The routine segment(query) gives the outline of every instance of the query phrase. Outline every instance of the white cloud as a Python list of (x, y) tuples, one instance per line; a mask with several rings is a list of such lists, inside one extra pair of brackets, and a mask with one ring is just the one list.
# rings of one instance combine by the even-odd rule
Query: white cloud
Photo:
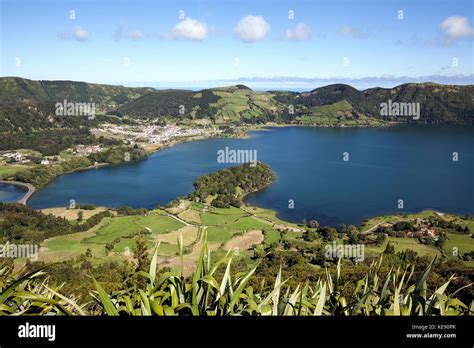
[(295, 29), (287, 29), (286, 32), (286, 38), (289, 40), (298, 41), (307, 40), (309, 37), (311, 33), (311, 28), (307, 25), (305, 23), (299, 22), (301, 23), (298, 23)]
[(189, 18), (191, 17), (186, 17), (185, 19), (176, 24), (172, 30), (168, 33), (162, 36), (162, 38), (175, 40), (178, 39), (185, 39), (197, 41), (201, 41), (205, 39), (208, 35), (208, 31), (207, 24), (204, 22)]
[(138, 30), (136, 30), (129, 32), (127, 35), (129, 39), (137, 41), (138, 40), (140, 40), (144, 38), (144, 35), (142, 31)]
[(474, 36), (474, 29), (470, 25), (469, 21), (467, 17), (457, 16), (451, 16), (442, 21), (440, 25), (440, 28), (444, 35), (445, 42), (450, 43), (458, 39)]
[(78, 41), (87, 41), (89, 38), (89, 32), (78, 26), (71, 31), (61, 32), (57, 32), (57, 37), (63, 40), (70, 40), (74, 39)]
[(248, 15), (240, 20), (237, 25), (234, 29), (236, 36), (240, 39), (245, 42), (253, 42), (263, 40), (266, 36), (270, 30), (270, 26), (263, 17), (259, 16)]
[(366, 32), (362, 31), (359, 29), (348, 26), (342, 26), (338, 31), (339, 34), (345, 36), (349, 36), (353, 38), (360, 39), (364, 39), (368, 37), (368, 35)]
[(88, 40), (89, 36), (89, 32), (85, 30), (78, 26), (74, 28), (73, 35), (76, 40), (80, 41), (84, 41)]

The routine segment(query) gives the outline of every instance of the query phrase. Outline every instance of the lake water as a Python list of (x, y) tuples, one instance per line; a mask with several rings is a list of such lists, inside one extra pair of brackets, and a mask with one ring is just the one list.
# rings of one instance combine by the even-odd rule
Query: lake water
[(25, 194), (28, 191), (25, 189), (14, 185), (6, 184), (0, 184), (0, 202), (15, 202), (22, 198)]
[[(193, 183), (198, 176), (229, 166), (217, 163), (217, 151), (224, 148), (257, 150), (258, 159), (269, 164), (277, 176), (276, 182), (265, 190), (248, 196), (246, 202), (259, 206), (276, 210), (281, 218), (298, 222), (304, 219), (316, 219), (322, 224), (335, 226), (341, 223), (359, 224), (365, 218), (381, 214), (403, 212), (416, 212), (429, 208), (459, 214), (474, 213), (473, 173), (474, 169), (474, 127), (399, 126), (388, 128), (306, 128), (295, 127), (275, 128), (266, 131), (252, 132), (250, 139), (213, 139), (184, 143), (154, 154), (147, 159), (122, 165), (106, 167), (64, 175), (54, 180), (50, 185), (34, 194), (28, 205), (34, 208), (67, 206), (72, 198), (77, 204), (86, 203), (115, 207), (123, 205), (152, 208), (158, 204), (165, 204), (176, 197), (193, 191)], [(458, 161), (452, 161), (455, 151), (458, 155)], [(399, 209), (401, 199), (403, 203), (403, 209)], [(344, 152), (349, 157), (344, 162)]]

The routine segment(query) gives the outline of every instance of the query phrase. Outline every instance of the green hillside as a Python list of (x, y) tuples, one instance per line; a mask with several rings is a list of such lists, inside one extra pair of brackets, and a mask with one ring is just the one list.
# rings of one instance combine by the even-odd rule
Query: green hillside
[(121, 86), (97, 84), (83, 82), (69, 81), (37, 81), (16, 77), (2, 77), (0, 80), (0, 103), (11, 102), (37, 102), (50, 101), (55, 103), (60, 102), (66, 99), (71, 102), (94, 102), (99, 109), (107, 110), (131, 101), (145, 94), (152, 92), (153, 88), (133, 88)]
[[(335, 84), (317, 88), (308, 92), (270, 91), (266, 92), (254, 91), (242, 85), (193, 91), (189, 90), (156, 90), (152, 88), (134, 88), (69, 81), (35, 81), (14, 77), (0, 78), (0, 105), (22, 102), (35, 103), (44, 102), (55, 103), (65, 100), (76, 102), (95, 102), (98, 113), (111, 113), (121, 117), (140, 118), (160, 118), (167, 122), (231, 124), (263, 124), (269, 122), (288, 124), (364, 126), (378, 125), (387, 121), (435, 124), (474, 124), (474, 85), (459, 86), (428, 83), (410, 83), (391, 88), (373, 88), (361, 91), (344, 84)], [(390, 102), (401, 103), (419, 103), (420, 111), (420, 118), (381, 115), (381, 104)]]
[(281, 116), (284, 106), (273, 99), (273, 95), (266, 92), (256, 92), (243, 85), (222, 88), (208, 89), (197, 92), (182, 90), (171, 90), (155, 91), (117, 109), (114, 113), (119, 116), (138, 117), (148, 118), (153, 117), (171, 118), (183, 121), (208, 119), (217, 124), (230, 123), (263, 123), (271, 121), (283, 120)]
[[(361, 91), (345, 84), (335, 84), (315, 89), (310, 92), (298, 93), (282, 93), (276, 94), (275, 99), (281, 103), (294, 105), (296, 114), (304, 120), (308, 120), (307, 116), (315, 116), (313, 110), (316, 114), (322, 110), (314, 107), (328, 106), (326, 116), (334, 116), (334, 109), (340, 108), (339, 113), (348, 111), (345, 102), (353, 106), (351, 112), (353, 118), (367, 117), (389, 121), (436, 124), (474, 124), (474, 85), (460, 86), (443, 85), (431, 83), (424, 83), (420, 84), (412, 83), (402, 85), (392, 88), (373, 88)], [(381, 103), (386, 103), (390, 101), (400, 103), (419, 103), (420, 109), (420, 119), (415, 121), (412, 117), (400, 116), (381, 116)]]
[(373, 126), (382, 124), (382, 122), (376, 119), (362, 115), (356, 112), (353, 107), (346, 99), (330, 104), (308, 107), (304, 106), (298, 109), (298, 115), (296, 119), (299, 122), (303, 124), (310, 125), (329, 126), (337, 124), (347, 126)]

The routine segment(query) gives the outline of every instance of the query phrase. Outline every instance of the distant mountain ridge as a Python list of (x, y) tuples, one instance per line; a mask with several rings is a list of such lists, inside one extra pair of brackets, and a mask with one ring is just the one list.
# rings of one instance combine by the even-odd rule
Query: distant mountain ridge
[(309, 92), (297, 93), (276, 96), (276, 100), (284, 103), (297, 105), (304, 112), (314, 107), (333, 104), (345, 100), (351, 104), (356, 114), (372, 118), (414, 122), (413, 118), (390, 117), (386, 119), (381, 113), (381, 104), (390, 102), (395, 103), (420, 103), (420, 123), (441, 124), (474, 124), (474, 85), (443, 85), (432, 83), (409, 83), (390, 88), (384, 88), (376, 87), (360, 91), (348, 85), (342, 84), (335, 84), (317, 88)]
[[(161, 118), (168, 120), (191, 123), (239, 124), (246, 123), (252, 124), (271, 122), (290, 124), (325, 125), (370, 125), (385, 121), (411, 122), (435, 124), (474, 124), (474, 85), (443, 85), (432, 83), (409, 83), (390, 88), (370, 88), (362, 91), (345, 84), (335, 84), (317, 88), (307, 92), (274, 91), (260, 92), (254, 91), (243, 85), (206, 89), (200, 91), (182, 90), (157, 90), (153, 88), (105, 85), (71, 81), (36, 81), (15, 77), (2, 77), (0, 81), (0, 103), (37, 102), (51, 101), (59, 102), (65, 99), (77, 102), (94, 102), (109, 113), (123, 117), (138, 118)], [(381, 115), (381, 104), (390, 102), (395, 103), (419, 103), (420, 111), (420, 118)]]

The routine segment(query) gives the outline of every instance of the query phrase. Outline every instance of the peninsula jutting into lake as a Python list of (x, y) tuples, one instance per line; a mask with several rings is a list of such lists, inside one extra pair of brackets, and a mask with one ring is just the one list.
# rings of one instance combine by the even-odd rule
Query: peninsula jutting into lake
[[(105, 167), (61, 176), (33, 196), (27, 204), (36, 209), (68, 206), (72, 198), (79, 204), (92, 203), (98, 206), (118, 207), (126, 205), (138, 208), (153, 209), (157, 204), (165, 205), (178, 196), (184, 196), (193, 190), (193, 183), (197, 177), (234, 164), (219, 163), (216, 159), (219, 149), (256, 149), (260, 159), (270, 165), (279, 179), (265, 190), (247, 197), (246, 203), (275, 210), (281, 218), (298, 223), (315, 218), (322, 224), (336, 227), (343, 223), (358, 225), (366, 218), (392, 213), (407, 212), (416, 213), (428, 208), (459, 214), (474, 214), (471, 191), (464, 189), (471, 184), (470, 174), (474, 169), (471, 162), (452, 162), (452, 147), (456, 148), (463, 156), (470, 156), (473, 148), (472, 127), (397, 126), (389, 128), (352, 129), (330, 128), (268, 128), (263, 131), (251, 132), (249, 139), (216, 139), (180, 144), (152, 155), (146, 159), (117, 166)], [(357, 137), (359, 146), (351, 146), (349, 161), (344, 161), (343, 154)], [(398, 199), (403, 199), (406, 205), (402, 210), (398, 208)], [(127, 182), (133, 183), (133, 196), (127, 188)], [(290, 199), (294, 200), (296, 209), (288, 207)], [(438, 152), (444, 153), (446, 158), (436, 157)]]

